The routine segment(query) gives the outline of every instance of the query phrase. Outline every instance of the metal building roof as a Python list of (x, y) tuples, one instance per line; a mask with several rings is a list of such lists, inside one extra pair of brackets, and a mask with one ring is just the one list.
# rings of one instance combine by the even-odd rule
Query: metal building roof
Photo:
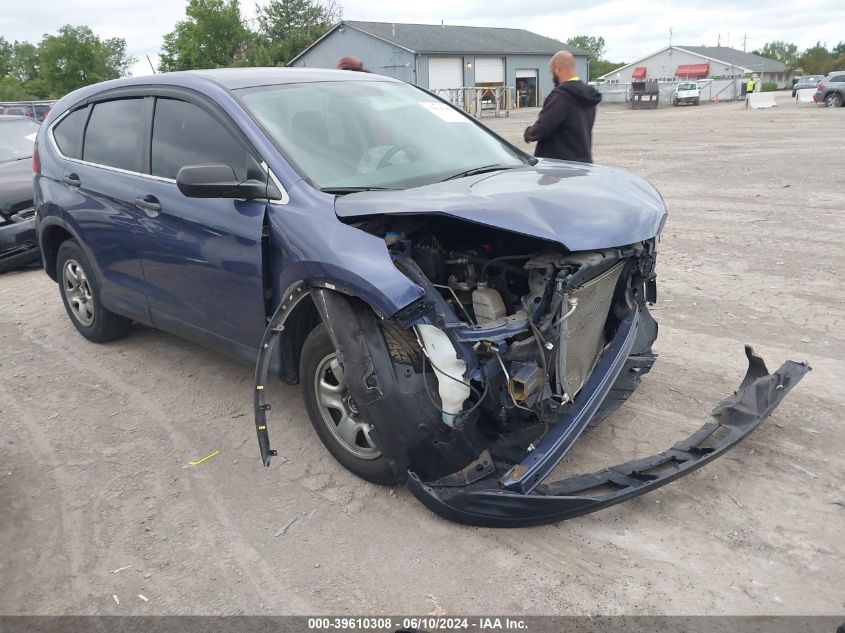
[(416, 53), (493, 54), (535, 54), (550, 55), (565, 49), (575, 55), (588, 56), (588, 52), (553, 39), (522, 29), (442, 25), (355, 21), (344, 20), (329, 31), (328, 35), (339, 27), (346, 25)]
[(720, 62), (727, 65), (734, 65), (745, 72), (783, 72), (787, 69), (783, 63), (754, 54), (723, 46), (710, 47), (706, 46), (690, 46), (670, 45), (630, 63), (615, 69), (599, 77), (599, 79), (604, 79), (626, 68), (641, 65), (643, 61), (671, 49), (684, 51), (710, 61)]
[(782, 72), (787, 68), (783, 63), (751, 53), (728, 47), (720, 46), (688, 46), (678, 45), (677, 48), (718, 61), (742, 67), (752, 71), (763, 72)]

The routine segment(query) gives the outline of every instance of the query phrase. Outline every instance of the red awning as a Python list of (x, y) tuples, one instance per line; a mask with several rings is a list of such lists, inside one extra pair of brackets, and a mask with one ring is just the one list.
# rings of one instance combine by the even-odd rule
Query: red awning
[(645, 80), (647, 73), (647, 67), (636, 67), (633, 72), (632, 77), (633, 80)]
[(676, 68), (675, 77), (694, 78), (703, 78), (709, 76), (709, 63), (700, 64), (680, 65)]

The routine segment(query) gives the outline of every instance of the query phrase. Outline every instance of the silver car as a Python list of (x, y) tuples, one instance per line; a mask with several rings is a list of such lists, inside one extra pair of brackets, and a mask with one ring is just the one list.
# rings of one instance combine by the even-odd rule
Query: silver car
[(817, 85), (824, 77), (824, 75), (811, 75), (799, 77), (792, 86), (792, 98), (796, 97), (797, 91), (801, 89), (815, 89)]
[(845, 70), (840, 70), (829, 73), (818, 85), (816, 93), (813, 98), (816, 103), (823, 103), (829, 107), (837, 107), (845, 105)]

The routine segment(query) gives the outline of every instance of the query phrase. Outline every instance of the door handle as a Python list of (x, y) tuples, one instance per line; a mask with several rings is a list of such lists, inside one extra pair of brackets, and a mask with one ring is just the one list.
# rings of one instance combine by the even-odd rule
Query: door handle
[(69, 186), (78, 187), (81, 185), (81, 182), (78, 175), (74, 173), (72, 173), (63, 177), (63, 182)]
[(154, 217), (160, 213), (161, 209), (161, 205), (156, 197), (151, 195), (144, 196), (135, 198), (135, 205), (139, 208), (143, 209), (150, 217)]

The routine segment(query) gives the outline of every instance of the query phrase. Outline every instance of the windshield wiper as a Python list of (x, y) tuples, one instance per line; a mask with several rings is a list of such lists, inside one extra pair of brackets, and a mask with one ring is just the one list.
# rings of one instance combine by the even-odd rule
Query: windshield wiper
[(320, 191), (331, 194), (338, 195), (342, 195), (360, 192), (373, 191), (390, 191), (395, 189), (384, 187), (367, 187), (363, 186), (357, 187), (351, 186), (349, 187), (329, 187), (321, 188)]
[(454, 174), (442, 180), (442, 182), (480, 174), (495, 171), (512, 169), (522, 166), (520, 165), (511, 165), (493, 164), (474, 168)]

